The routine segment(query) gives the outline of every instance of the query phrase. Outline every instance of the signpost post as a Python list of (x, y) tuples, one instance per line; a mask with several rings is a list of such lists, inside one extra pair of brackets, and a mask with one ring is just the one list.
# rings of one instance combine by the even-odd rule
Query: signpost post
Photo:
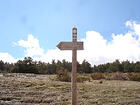
[(72, 42), (61, 42), (56, 46), (61, 50), (72, 50), (72, 80), (71, 78), (72, 84), (72, 105), (77, 105), (77, 50), (83, 50), (83, 42), (77, 42), (77, 28), (73, 28), (72, 33), (72, 38), (73, 38)]

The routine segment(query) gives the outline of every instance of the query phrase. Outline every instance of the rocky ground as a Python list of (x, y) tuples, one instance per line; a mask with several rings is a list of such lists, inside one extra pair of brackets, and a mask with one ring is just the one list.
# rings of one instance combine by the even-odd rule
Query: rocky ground
[[(16, 74), (0, 74), (0, 105), (70, 105), (71, 97), (71, 83), (67, 82), (63, 82), (57, 81), (55, 79), (55, 75), (45, 75), (25, 74), (18, 74), (14, 73)], [(78, 83), (78, 105), (140, 105), (140, 82), (131, 81), (127, 81), (107, 80), (95, 80), (91, 82), (87, 81), (83, 83)]]

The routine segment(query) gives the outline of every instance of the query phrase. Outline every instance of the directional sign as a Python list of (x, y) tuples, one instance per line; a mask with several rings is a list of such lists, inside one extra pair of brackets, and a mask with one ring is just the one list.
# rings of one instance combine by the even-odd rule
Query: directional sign
[(61, 50), (71, 50), (75, 49), (79, 50), (83, 50), (83, 42), (74, 42), (76, 43), (70, 42), (61, 42), (56, 46)]
[(72, 50), (72, 79), (71, 77), (72, 85), (72, 100), (71, 105), (77, 105), (77, 50), (83, 50), (83, 42), (77, 42), (77, 28), (73, 28), (73, 33), (72, 31), (73, 36), (72, 34), (73, 39), (72, 42), (61, 42), (56, 46), (61, 50)]

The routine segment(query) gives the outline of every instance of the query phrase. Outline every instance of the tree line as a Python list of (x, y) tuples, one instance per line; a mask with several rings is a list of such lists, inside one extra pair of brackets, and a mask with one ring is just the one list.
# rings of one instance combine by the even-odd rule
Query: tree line
[[(72, 63), (65, 60), (59, 61), (52, 60), (52, 62), (51, 63), (47, 63), (39, 61), (35, 61), (30, 57), (25, 57), (24, 60), (19, 60), (15, 63), (11, 63), (11, 64), (6, 62), (0, 61), (0, 72), (17, 73), (27, 73), (44, 74), (56, 74), (59, 70), (63, 68), (71, 72), (72, 67)], [(140, 72), (140, 62), (138, 61), (134, 63), (135, 62), (126, 61), (120, 62), (119, 60), (115, 60), (115, 61), (111, 63), (101, 64), (97, 66), (95, 65), (92, 67), (90, 63), (88, 61), (84, 60), (81, 64), (78, 62), (77, 63), (77, 72), (80, 73), (86, 73), (103, 72), (101, 73), (108, 72)]]

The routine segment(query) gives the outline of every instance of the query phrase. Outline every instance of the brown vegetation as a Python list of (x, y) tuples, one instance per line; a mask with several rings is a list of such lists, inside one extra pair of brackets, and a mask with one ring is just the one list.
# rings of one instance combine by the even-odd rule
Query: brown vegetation
[[(71, 83), (69, 82), (64, 82), (56, 81), (56, 76), (54, 75), (45, 75), (25, 74), (0, 74), (0, 105), (51, 105), (70, 105), (71, 97)], [(92, 80), (89, 82), (88, 80), (82, 83), (78, 83), (78, 105), (114, 105), (112, 104), (119, 105), (139, 105), (140, 103), (140, 82), (130, 81), (110, 80)], [(91, 76), (90, 75), (84, 74), (80, 76), (86, 78)]]

